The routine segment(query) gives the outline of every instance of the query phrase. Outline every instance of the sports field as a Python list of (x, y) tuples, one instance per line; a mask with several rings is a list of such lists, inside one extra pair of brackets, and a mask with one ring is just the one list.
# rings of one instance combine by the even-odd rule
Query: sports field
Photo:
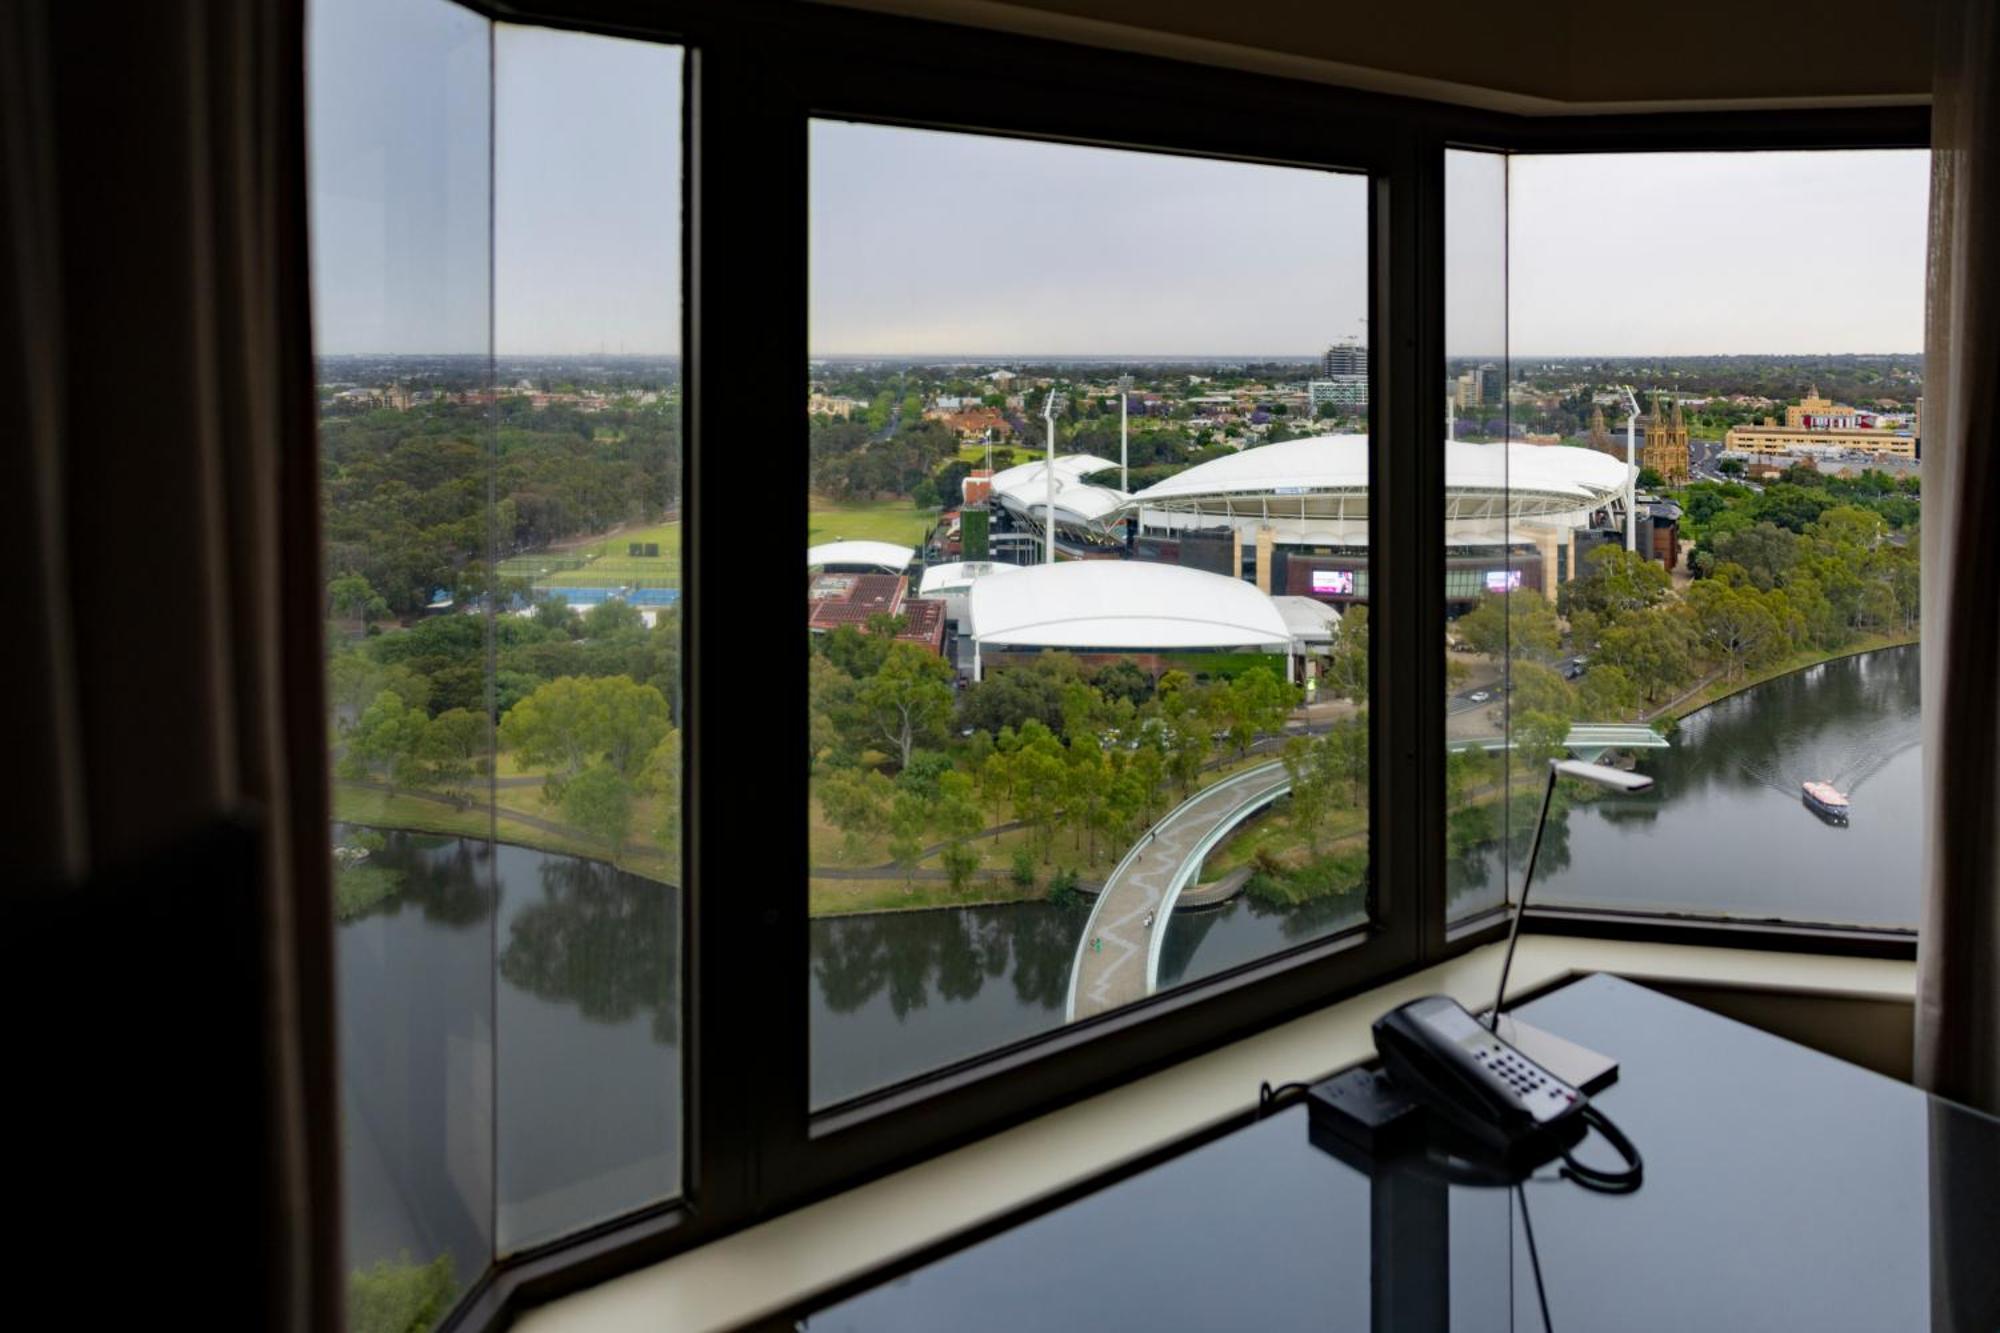
[(877, 540), (912, 546), (920, 545), (938, 516), (937, 509), (917, 509), (909, 499), (881, 500), (834, 500), (819, 496), (810, 496), (809, 503), (807, 546), (839, 540)]
[[(501, 562), (499, 572), (504, 576), (527, 578), (542, 586), (575, 587), (626, 585), (649, 587), (678, 587), (681, 562), (678, 520), (642, 527), (630, 527), (597, 542), (565, 550), (513, 557)], [(658, 556), (631, 556), (627, 548), (634, 543), (658, 543)]]

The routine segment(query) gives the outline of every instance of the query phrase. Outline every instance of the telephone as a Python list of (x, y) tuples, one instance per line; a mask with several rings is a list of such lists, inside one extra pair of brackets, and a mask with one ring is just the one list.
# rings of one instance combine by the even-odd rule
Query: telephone
[(1408, 1002), (1378, 1019), (1373, 1027), (1376, 1048), (1395, 1087), (1453, 1129), (1488, 1150), (1507, 1158), (1552, 1156), (1582, 1137), (1588, 1101), (1582, 1092), (1556, 1078), (1488, 1030), (1452, 998), (1440, 995)]

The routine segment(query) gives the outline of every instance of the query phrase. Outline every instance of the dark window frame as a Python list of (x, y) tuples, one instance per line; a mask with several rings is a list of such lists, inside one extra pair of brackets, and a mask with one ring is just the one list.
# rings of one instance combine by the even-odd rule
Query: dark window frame
[[(687, 799), (683, 908), (685, 1118), (683, 1196), (498, 1259), (473, 1285), (444, 1326), (504, 1325), (516, 1311), (702, 1244), (1499, 938), (1505, 922), (1482, 917), (1446, 926), (1442, 766), (1417, 759), (1443, 750), (1442, 667), (1434, 630), (1443, 619), (1442, 454), (1432, 447), (1431, 387), (1443, 362), (1443, 151), (1452, 147), (1535, 153), (1928, 147), (1928, 108), (1522, 117), (949, 25), (776, 0), (454, 0), (489, 19), (685, 46), (683, 220), (684, 537)], [(1433, 524), (1371, 524), (1371, 567), (1381, 581), (1372, 670), (1371, 877), (1391, 885), (1361, 947), (1344, 937), (1308, 945), (816, 1116), (807, 1110), (808, 1012), (802, 773), (778, 795), (755, 754), (711, 736), (703, 719), (767, 714), (734, 648), (759, 628), (756, 611), (702, 595), (707, 580), (741, 586), (746, 572), (795, 575), (795, 550), (751, 556), (728, 520), (767, 479), (727, 449), (728, 415), (706, 404), (804, 395), (806, 123), (813, 115), (1371, 173), (1371, 380), (1373, 493), (1383, 511), (1437, 517)], [(1557, 933), (1897, 957), (1914, 956), (1914, 937), (1888, 932), (1531, 910), (1527, 928)], [(784, 834), (761, 844), (777, 855), (751, 876), (731, 861), (743, 792), (756, 792)], [(781, 486), (771, 523), (797, 532), (804, 488)], [(776, 729), (782, 753), (804, 721), (794, 708)]]

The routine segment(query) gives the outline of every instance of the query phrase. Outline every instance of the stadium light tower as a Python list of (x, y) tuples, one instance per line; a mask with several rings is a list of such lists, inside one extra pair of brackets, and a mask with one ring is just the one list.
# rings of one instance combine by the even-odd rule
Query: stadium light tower
[(1130, 494), (1128, 456), (1129, 432), (1129, 396), (1133, 381), (1131, 374), (1120, 375), (1118, 380), (1121, 408), (1121, 491)]
[(1636, 522), (1634, 481), (1636, 477), (1635, 458), (1636, 423), (1639, 413), (1639, 408), (1636, 396), (1629, 384), (1621, 386), (1627, 404), (1626, 441), (1626, 455), (1627, 469), (1625, 490), (1626, 530), (1626, 549), (1631, 552), (1636, 550)]
[(1056, 526), (1055, 513), (1055, 475), (1054, 471), (1056, 436), (1055, 420), (1057, 413), (1066, 406), (1066, 398), (1060, 391), (1052, 387), (1045, 403), (1046, 447), (1045, 469), (1046, 507), (1045, 563), (1052, 565), (1055, 561)]

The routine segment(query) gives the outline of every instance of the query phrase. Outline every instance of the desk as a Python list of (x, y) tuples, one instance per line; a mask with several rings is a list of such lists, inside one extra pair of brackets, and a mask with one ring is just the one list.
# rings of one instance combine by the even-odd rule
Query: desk
[[(1593, 975), (1521, 1007), (1520, 1014), (1553, 1032), (1619, 1057), (1620, 1080), (1594, 1099), (1646, 1155), (1645, 1185), (1631, 1196), (1592, 1194), (1543, 1170), (1520, 1191), (1469, 1187), (1392, 1188), (1310, 1144), (1306, 1109), (1296, 1105), (866, 1291), (811, 1312), (799, 1325), (816, 1333), (899, 1331), (1420, 1329), (1491, 1330), (1544, 1327), (1527, 1237), (1531, 1228), (1553, 1329), (1878, 1330), (2000, 1328), (2000, 1121), (1615, 978)], [(1375, 1241), (1392, 1235), (1429, 1237), (1413, 1254)], [(1411, 1301), (1411, 1268), (1432, 1274), (1430, 1294)], [(1584, 1159), (1618, 1164), (1602, 1142), (1585, 1142)]]

